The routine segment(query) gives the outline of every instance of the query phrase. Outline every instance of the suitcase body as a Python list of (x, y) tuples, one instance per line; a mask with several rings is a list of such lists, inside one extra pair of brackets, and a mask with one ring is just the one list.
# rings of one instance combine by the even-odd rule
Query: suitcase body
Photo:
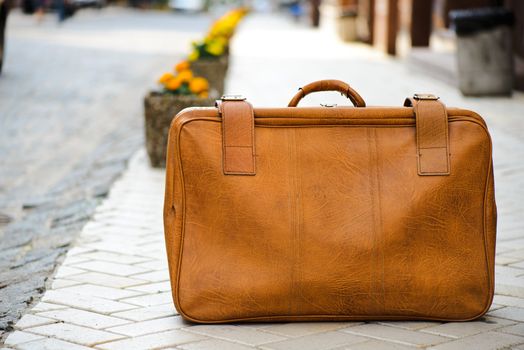
[(445, 107), (431, 96), (423, 96), (409, 102), (407, 107), (364, 107), (360, 97), (349, 86), (337, 81), (322, 81), (305, 86), (289, 105), (295, 105), (310, 91), (335, 90), (343, 92), (359, 107), (298, 107), (254, 109), (239, 98), (226, 99), (216, 108), (187, 109), (178, 114), (172, 124), (169, 135), (164, 216), (165, 234), (174, 302), (178, 311), (185, 319), (205, 323), (249, 321), (275, 321), (424, 319), (464, 321), (477, 318), (488, 311), (493, 297), (496, 218), (490, 137), (482, 117), (470, 111)]

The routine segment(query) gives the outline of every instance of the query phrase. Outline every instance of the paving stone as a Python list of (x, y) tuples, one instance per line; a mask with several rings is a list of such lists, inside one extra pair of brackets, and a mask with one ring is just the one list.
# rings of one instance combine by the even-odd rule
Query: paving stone
[(418, 330), (430, 327), (436, 326), (441, 324), (441, 322), (437, 322), (417, 321), (392, 321), (390, 322), (377, 322), (380, 324), (388, 326), (401, 328), (411, 330)]
[(338, 329), (345, 328), (349, 326), (355, 326), (361, 324), (361, 323), (348, 324), (347, 322), (308, 322), (304, 323), (294, 323), (276, 324), (261, 328), (266, 332), (268, 332), (287, 337), (298, 337), (317, 333), (333, 331)]
[(495, 261), (496, 264), (499, 265), (506, 265), (518, 262), (522, 260), (523, 259), (519, 258), (503, 255), (497, 255)]
[(70, 256), (66, 256), (66, 257), (62, 263), (63, 266), (68, 266), (73, 265), (77, 263), (84, 262), (90, 260), (89, 258), (85, 257), (83, 256), (85, 255), (74, 255)]
[(498, 329), (497, 331), (501, 332), (506, 333), (512, 334), (524, 337), (524, 323), (521, 323)]
[(164, 282), (151, 283), (135, 286), (130, 287), (125, 289), (143, 292), (147, 293), (151, 293), (166, 292), (171, 291), (171, 285), (170, 281), (162, 281)]
[(223, 340), (217, 339), (211, 339), (207, 340), (195, 342), (179, 345), (176, 349), (187, 350), (251, 350), (254, 348), (252, 347), (236, 343), (228, 342)]
[(22, 331), (15, 331), (9, 335), (5, 341), (4, 345), (11, 346), (17, 346), (20, 344), (24, 343), (43, 338), (42, 336), (29, 333)]
[(65, 266), (62, 266), (57, 272), (54, 277), (57, 278), (63, 278), (74, 275), (82, 273), (86, 272), (85, 271), (77, 268)]
[(180, 316), (174, 316), (157, 319), (137, 322), (121, 326), (109, 328), (105, 330), (115, 333), (126, 335), (131, 337), (138, 336), (170, 330), (178, 329), (190, 326), (190, 324), (184, 322)]
[(486, 333), (477, 334), (472, 336), (459, 339), (432, 347), (427, 349), (436, 350), (462, 350), (466, 349), (485, 350), (503, 349), (513, 345), (518, 345), (524, 343), (524, 337), (518, 337), (513, 335), (496, 332), (484, 332)]
[(254, 346), (286, 339), (284, 337), (269, 333), (259, 331), (246, 327), (227, 325), (197, 325), (187, 328), (186, 330), (191, 332), (201, 334), (209, 337), (222, 339)]
[(91, 297), (79, 294), (68, 293), (61, 290), (50, 290), (45, 293), (42, 300), (46, 302), (50, 302), (84, 310), (97, 312), (105, 314), (114, 313), (114, 312), (130, 310), (136, 308), (136, 306), (130, 304), (113, 301), (106, 299)]
[(87, 262), (81, 263), (75, 265), (75, 268), (84, 270), (111, 274), (126, 277), (135, 274), (144, 273), (150, 271), (149, 269), (138, 267), (139, 266), (121, 264), (108, 262), (98, 261), (91, 261)]
[(327, 332), (310, 335), (267, 344), (260, 346), (261, 349), (280, 350), (318, 350), (331, 349), (343, 346), (365, 342), (367, 338), (346, 333), (333, 331), (331, 332)]
[(450, 338), (409, 330), (391, 327), (375, 324), (366, 324), (364, 325), (342, 329), (341, 331), (386, 341), (390, 341), (402, 344), (419, 346), (420, 347), (433, 345), (445, 342), (450, 340)]
[(524, 274), (524, 270), (520, 268), (515, 267), (515, 265), (511, 265), (507, 266), (496, 265), (496, 277), (502, 275), (517, 277), (523, 274)]
[(136, 296), (143, 294), (144, 293), (127, 290), (102, 286), (99, 286), (86, 283), (88, 284), (83, 284), (65, 288), (62, 288), (63, 291), (70, 293), (78, 294), (97, 297), (112, 300), (116, 300)]
[(490, 317), (491, 316), (499, 317), (515, 321), (524, 322), (524, 308), (520, 308), (511, 306), (507, 306), (509, 307), (502, 308), (489, 313)]
[[(144, 268), (156, 271), (168, 271), (167, 256), (166, 259), (156, 259), (141, 263), (136, 264), (137, 266), (144, 267)], [(156, 249), (153, 251), (162, 251), (162, 249)], [(161, 244), (166, 244), (162, 242)]]
[(468, 336), (492, 330), (514, 324), (513, 321), (492, 317), (485, 317), (480, 320), (468, 322), (452, 322), (446, 323), (436, 326), (422, 329), (423, 332), (440, 335), (448, 337), (459, 338)]
[(388, 342), (377, 340), (366, 341), (361, 343), (353, 344), (334, 349), (332, 350), (413, 350), (413, 347), (399, 344)]
[(69, 309), (55, 310), (38, 313), (39, 316), (43, 316), (65, 322), (95, 329), (102, 329), (127, 324), (131, 321), (115, 317), (109, 316), (101, 314), (73, 308), (67, 308)]
[(98, 348), (106, 350), (138, 350), (149, 349), (164, 348), (170, 346), (174, 346), (204, 339), (204, 337), (194, 334), (182, 331), (183, 330), (173, 330), (169, 331), (121, 340), (107, 343), (99, 345)]
[(40, 301), (39, 303), (34, 306), (31, 310), (33, 312), (49, 311), (53, 310), (57, 310), (67, 308), (67, 306)]
[(500, 274), (496, 276), (496, 281), (495, 290), (496, 294), (500, 294), (524, 298), (524, 277), (519, 277), (510, 275)]
[(515, 268), (524, 269), (524, 261), (521, 261), (517, 263), (514, 263), (508, 266)]
[(26, 314), (16, 323), (16, 327), (14, 328), (21, 330), (32, 327), (56, 322), (56, 320), (51, 319), (31, 314)]
[(130, 264), (143, 263), (152, 259), (144, 257), (134, 255), (122, 254), (118, 254), (111, 252), (97, 251), (88, 253), (82, 255), (83, 258), (87, 258), (89, 260), (99, 260), (112, 262), (122, 264)]
[(53, 279), (52, 284), (52, 289), (58, 289), (66, 287), (68, 287), (80, 284), (80, 282), (64, 279)]
[(522, 249), (511, 250), (513, 251), (505, 252), (503, 255), (505, 256), (514, 257), (518, 258), (522, 260), (524, 259), (524, 248), (520, 248)]
[(500, 295), (495, 295), (493, 301), (493, 303), (499, 304), (505, 306), (514, 306), (524, 308), (524, 299), (510, 296)]
[[(151, 272), (142, 274), (138, 274), (131, 276), (134, 278), (145, 280), (152, 282), (157, 282), (168, 281), (169, 279), (169, 275), (168, 271), (153, 271), (155, 272)], [(158, 256), (158, 251), (157, 254)]]
[(135, 309), (127, 311), (113, 313), (112, 315), (117, 317), (131, 320), (136, 321), (143, 321), (153, 319), (160, 318), (177, 315), (176, 310), (172, 303), (163, 304), (154, 306), (152, 306), (135, 308)]
[(53, 324), (36, 327), (31, 328), (31, 332), (38, 334), (56, 338), (87, 346), (91, 346), (96, 344), (124, 338), (123, 336), (103, 331), (75, 325), (67, 323), (57, 323)]
[(171, 292), (160, 292), (162, 293), (149, 294), (141, 296), (122, 299), (120, 301), (139, 306), (152, 306), (164, 304), (173, 302), (172, 296)]
[(109, 287), (118, 288), (122, 288), (141, 285), (149, 283), (144, 280), (134, 278), (124, 277), (112, 275), (96, 272), (88, 272), (68, 277), (67, 278), (73, 281), (90, 283), (95, 285), (99, 285)]
[(52, 338), (45, 338), (42, 339), (26, 343), (17, 346), (17, 349), (22, 350), (87, 350), (92, 348)]

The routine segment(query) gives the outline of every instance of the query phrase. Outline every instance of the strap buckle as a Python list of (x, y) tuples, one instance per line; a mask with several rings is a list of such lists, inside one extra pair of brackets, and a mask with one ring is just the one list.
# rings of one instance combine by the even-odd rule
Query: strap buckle
[(246, 99), (247, 98), (242, 95), (236, 95), (233, 94), (229, 95), (225, 95), (221, 96), (221, 100), (224, 101), (245, 101)]
[(413, 98), (416, 100), (437, 100), (441, 97), (439, 97), (433, 94), (414, 94)]

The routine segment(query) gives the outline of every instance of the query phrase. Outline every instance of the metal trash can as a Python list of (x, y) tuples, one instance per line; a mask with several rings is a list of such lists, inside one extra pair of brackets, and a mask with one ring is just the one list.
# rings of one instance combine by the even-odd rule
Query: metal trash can
[(512, 35), (511, 30), (514, 20), (514, 16), (509, 10), (499, 7), (493, 8), (482, 8), (450, 11), (450, 17), (451, 23), (457, 34), (457, 58), (459, 81), (459, 88), (464, 95), (508, 95), (512, 94), (514, 73), (513, 64)]

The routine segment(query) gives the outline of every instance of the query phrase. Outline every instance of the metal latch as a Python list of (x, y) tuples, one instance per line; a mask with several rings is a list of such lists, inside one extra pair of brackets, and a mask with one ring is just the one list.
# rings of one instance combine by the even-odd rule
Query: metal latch
[(416, 100), (438, 100), (439, 98), (439, 97), (433, 94), (414, 94), (413, 98)]
[(242, 95), (223, 95), (221, 98), (222, 101), (242, 101), (247, 100), (245, 99), (247, 98)]

